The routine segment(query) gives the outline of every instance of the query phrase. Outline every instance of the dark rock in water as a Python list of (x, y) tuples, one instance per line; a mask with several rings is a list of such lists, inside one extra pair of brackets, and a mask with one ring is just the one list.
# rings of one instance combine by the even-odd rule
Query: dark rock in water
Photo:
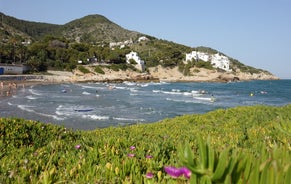
[(234, 77), (233, 80), (234, 82), (239, 81), (240, 81), (239, 77)]

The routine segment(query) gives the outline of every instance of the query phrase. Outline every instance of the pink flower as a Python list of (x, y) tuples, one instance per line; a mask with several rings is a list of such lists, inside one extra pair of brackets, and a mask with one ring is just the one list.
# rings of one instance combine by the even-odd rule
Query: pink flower
[(152, 172), (148, 172), (146, 175), (146, 178), (150, 179), (154, 177), (153, 173)]
[(184, 176), (185, 177), (189, 179), (190, 179), (191, 175), (191, 171), (187, 168), (185, 167), (183, 167), (179, 169), (182, 171), (182, 172)]
[(130, 146), (130, 150), (135, 150), (135, 146)]
[(135, 155), (136, 154), (131, 154), (131, 153), (126, 156), (130, 157), (134, 157)]
[(150, 159), (154, 157), (150, 155), (146, 155), (146, 158)]
[(167, 172), (167, 174), (168, 174), (174, 178), (177, 178), (181, 176), (182, 174), (181, 170), (177, 168), (169, 166), (165, 167), (164, 168), (165, 172)]
[(177, 178), (183, 175), (185, 177), (189, 179), (191, 175), (191, 171), (188, 168), (184, 167), (179, 168), (168, 166), (166, 167), (164, 167), (165, 172), (174, 178)]
[(81, 144), (80, 146), (79, 144), (75, 146), (76, 149), (80, 149), (81, 148)]

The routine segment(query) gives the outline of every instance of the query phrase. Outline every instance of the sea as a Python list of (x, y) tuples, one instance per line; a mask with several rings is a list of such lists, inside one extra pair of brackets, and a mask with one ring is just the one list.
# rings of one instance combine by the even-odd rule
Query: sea
[(171, 118), (187, 114), (200, 114), (222, 108), (225, 109), (238, 106), (249, 106), (260, 105), (281, 106), (286, 105), (291, 103), (291, 80), (272, 80), (268, 81), (254, 81), (221, 83), (199, 82), (162, 82), (136, 83), (132, 82), (114, 83), (83, 83), (63, 84), (37, 85), (21, 88), (14, 94), (10, 97), (4, 97), (0, 98), (0, 117), (15, 117), (33, 120), (60, 125), (69, 128), (77, 130), (90, 130), (114, 126), (124, 126), (139, 123), (153, 123), (167, 118)]

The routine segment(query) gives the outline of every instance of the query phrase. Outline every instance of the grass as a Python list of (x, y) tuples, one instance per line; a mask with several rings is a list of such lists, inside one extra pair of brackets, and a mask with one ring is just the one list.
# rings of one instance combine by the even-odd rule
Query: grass
[[(230, 108), (225, 110), (221, 109), (201, 115), (187, 115), (165, 120), (151, 124), (140, 124), (124, 127), (112, 127), (90, 131), (74, 131), (55, 125), (21, 119), (5, 118), (0, 118), (0, 183), (190, 183), (264, 183), (266, 179), (271, 183), (283, 183), (290, 181), (291, 171), (291, 105), (281, 107), (259, 106)], [(173, 178), (163, 170), (165, 166), (186, 167), (192, 171), (191, 180), (184, 177)]]

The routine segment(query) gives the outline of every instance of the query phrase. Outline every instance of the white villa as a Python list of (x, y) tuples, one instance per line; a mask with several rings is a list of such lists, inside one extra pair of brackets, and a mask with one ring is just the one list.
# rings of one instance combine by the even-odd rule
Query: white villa
[(213, 66), (213, 67), (222, 69), (226, 71), (231, 71), (230, 66), (229, 68), (230, 62), (228, 58), (228, 57), (221, 55), (218, 53), (210, 55), (206, 53), (197, 51), (192, 51), (191, 53), (187, 54), (186, 55), (186, 62), (189, 61), (193, 60), (191, 59), (197, 60), (199, 59), (205, 61), (205, 62), (210, 61)]
[(145, 62), (142, 60), (140, 58), (136, 52), (131, 51), (129, 54), (126, 54), (126, 61), (129, 65), (130, 64), (130, 60), (132, 59), (135, 60), (136, 64), (137, 63), (135, 67), (143, 72), (145, 69)]
[(192, 51), (191, 53), (187, 54), (186, 55), (186, 61), (191, 61), (192, 59), (196, 60), (200, 59), (204, 61), (209, 61), (209, 57), (210, 58), (208, 54), (203, 52)]
[(142, 36), (138, 38), (138, 42), (144, 41), (148, 41), (149, 40), (146, 36)]

